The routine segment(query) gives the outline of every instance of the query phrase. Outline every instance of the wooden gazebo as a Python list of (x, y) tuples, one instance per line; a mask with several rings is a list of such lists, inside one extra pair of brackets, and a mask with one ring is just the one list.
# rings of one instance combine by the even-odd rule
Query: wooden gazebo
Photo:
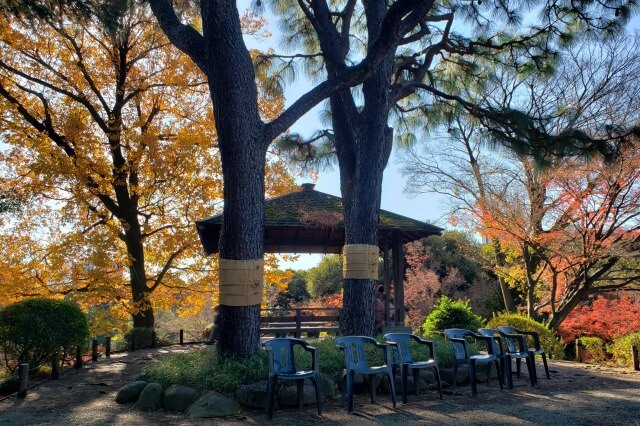
[[(314, 184), (302, 184), (301, 190), (267, 200), (266, 211), (264, 250), (269, 253), (309, 253), (340, 254), (344, 245), (345, 233), (344, 229), (342, 199), (338, 197), (314, 190)], [(440, 235), (443, 229), (436, 226), (387, 211), (380, 210), (378, 244), (382, 253), (384, 264), (384, 283), (387, 294), (391, 294), (391, 279), (394, 283), (395, 324), (404, 324), (405, 313), (404, 304), (404, 272), (403, 244), (432, 235)], [(222, 223), (222, 215), (217, 215), (196, 222), (197, 229), (206, 255), (217, 253)], [(392, 255), (391, 269), (389, 263), (389, 254), (390, 250)]]

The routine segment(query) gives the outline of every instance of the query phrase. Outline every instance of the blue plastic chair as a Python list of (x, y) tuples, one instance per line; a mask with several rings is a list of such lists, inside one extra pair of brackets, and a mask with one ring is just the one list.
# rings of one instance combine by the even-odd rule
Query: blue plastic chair
[(534, 348), (528, 348), (532, 355), (533, 368), (534, 378), (537, 383), (537, 373), (535, 365), (535, 356), (539, 354), (542, 358), (545, 371), (547, 379), (550, 379), (550, 375), (545, 350), (541, 347), (539, 335), (536, 331), (527, 331), (518, 329), (514, 327), (502, 326), (497, 328), (505, 333), (512, 334), (521, 334), (526, 336), (530, 336), (533, 338)]
[[(478, 329), (478, 333), (484, 336), (488, 336), (493, 338), (491, 342), (493, 349), (493, 354), (498, 357), (503, 380), (506, 376), (506, 352), (503, 345), (503, 340), (500, 334), (500, 331), (496, 329), (481, 328)], [(487, 382), (489, 382), (489, 373), (487, 376)]]
[[(419, 390), (418, 382), (419, 376), (419, 370), (427, 368), (433, 368), (439, 391), (440, 399), (443, 399), (442, 394), (442, 387), (435, 349), (433, 341), (424, 340), (415, 335), (407, 333), (389, 333), (384, 335), (384, 339), (393, 347), (394, 351), (395, 359), (400, 366), (401, 372), (402, 394), (402, 399), (403, 403), (407, 404), (407, 393), (408, 371), (411, 370), (413, 374), (415, 395), (419, 395)], [(429, 348), (430, 354), (429, 359), (422, 361), (414, 361), (410, 348), (410, 343), (412, 340)]]
[(519, 378), (521, 374), (521, 368), (520, 363), (521, 359), (525, 359), (529, 373), (531, 383), (532, 387), (536, 382), (533, 364), (533, 357), (529, 351), (527, 346), (526, 337), (521, 334), (508, 334), (498, 329), (478, 329), (480, 333), (487, 336), (494, 336), (498, 335), (505, 341), (504, 362), (504, 374), (507, 379), (508, 389), (513, 389), (512, 368), (512, 360), (516, 359), (517, 365), (517, 373)]
[[(304, 379), (310, 378), (315, 387), (318, 415), (322, 416), (322, 397), (319, 385), (319, 371), (318, 352), (317, 348), (309, 346), (305, 340), (290, 338), (277, 338), (266, 341), (262, 344), (262, 348), (268, 353), (269, 361), (269, 374), (267, 392), (267, 402), (265, 407), (268, 419), (272, 419), (276, 384), (278, 379), (287, 380), (293, 380), (297, 381), (297, 389), (298, 407), (301, 411), (303, 404)], [(295, 365), (294, 348), (297, 344), (312, 355), (312, 371), (298, 371)]]
[[(494, 354), (493, 337), (483, 336), (464, 329), (446, 329), (444, 332), (445, 336), (452, 342), (454, 356), (453, 389), (455, 394), (457, 367), (460, 364), (468, 365), (472, 390), (472, 395), (477, 395), (476, 376), (476, 368), (478, 364), (487, 364), (494, 363), (496, 367), (501, 390), (503, 381), (500, 369), (499, 354)], [(477, 341), (483, 341), (486, 345), (488, 354), (470, 355), (466, 337), (470, 337)]]
[[(371, 402), (375, 403), (375, 389), (373, 385), (374, 377), (379, 374), (387, 374), (390, 384), (393, 407), (396, 408), (396, 402), (395, 387), (393, 379), (391, 352), (389, 349), (389, 345), (380, 343), (373, 338), (364, 336), (346, 336), (336, 339), (335, 344), (344, 352), (346, 369), (346, 391), (348, 403), (348, 412), (353, 412), (353, 390), (355, 374), (364, 375), (370, 377), (371, 389)], [(382, 350), (385, 355), (385, 364), (378, 366), (370, 366), (368, 361), (365, 346), (371, 345)], [(345, 387), (343, 385), (343, 396)]]

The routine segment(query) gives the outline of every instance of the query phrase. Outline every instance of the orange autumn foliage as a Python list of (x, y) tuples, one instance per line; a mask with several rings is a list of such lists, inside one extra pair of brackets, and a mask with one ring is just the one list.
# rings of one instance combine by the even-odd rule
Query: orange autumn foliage
[[(19, 207), (0, 216), (0, 305), (33, 296), (68, 297), (92, 312), (95, 333), (124, 325), (132, 315), (143, 323), (152, 317), (153, 309), (177, 309), (182, 315), (197, 312), (212, 299), (217, 281), (216, 261), (203, 258), (194, 221), (219, 212), (222, 195), (222, 172), (216, 145), (216, 133), (208, 90), (200, 70), (168, 42), (154, 23), (148, 7), (131, 4), (120, 18), (118, 29), (109, 29), (96, 20), (80, 23), (60, 14), (47, 21), (26, 22), (5, 15), (0, 26), (0, 113), (2, 121), (0, 192), (16, 200)], [(276, 156), (268, 157), (266, 191), (271, 196), (291, 191), (294, 184), (290, 168)], [(284, 104), (283, 96), (261, 92), (261, 114), (268, 119), (280, 113)], [(247, 13), (242, 19), (249, 33), (265, 36), (263, 20)], [(267, 282), (279, 283), (282, 279), (274, 259), (267, 259)]]

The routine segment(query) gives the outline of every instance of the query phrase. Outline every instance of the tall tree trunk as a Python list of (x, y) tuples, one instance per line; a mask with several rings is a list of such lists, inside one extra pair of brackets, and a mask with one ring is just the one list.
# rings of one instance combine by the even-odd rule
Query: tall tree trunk
[[(353, 244), (378, 245), (378, 230), (383, 174), (390, 155), (393, 137), (392, 130), (387, 127), (391, 79), (395, 49), (393, 47), (373, 74), (371, 78), (363, 83), (364, 105), (360, 113), (356, 113), (355, 103), (350, 91), (331, 98), (332, 113), (337, 152), (341, 176), (341, 190), (344, 208), (345, 244)], [(375, 292), (376, 280), (352, 279), (344, 279), (342, 334), (373, 335), (375, 331)], [(378, 38), (387, 8), (386, 1), (365, 2), (369, 47)], [(402, 311), (401, 301), (396, 301), (396, 309)]]
[(138, 218), (138, 209), (135, 201), (128, 197), (121, 196), (119, 200), (121, 206), (126, 206), (125, 209), (129, 212), (126, 216), (124, 238), (130, 263), (129, 268), (131, 291), (134, 308), (132, 315), (134, 329), (144, 328), (152, 330), (155, 324), (153, 308), (150, 297), (152, 290), (148, 287), (147, 282), (144, 246), (141, 227)]
[[(263, 259), (263, 247), (265, 212), (264, 185), (266, 151), (255, 149), (249, 144), (237, 144), (229, 151), (223, 150), (222, 159), (224, 174), (224, 200), (223, 225), (220, 240), (220, 259), (249, 260)], [(256, 353), (259, 348), (260, 304), (249, 306), (230, 306), (220, 305), (220, 337), (218, 347), (220, 353), (225, 357), (246, 358)]]
[[(504, 305), (506, 312), (511, 313), (515, 313), (517, 310), (517, 308), (510, 290), (509, 286), (503, 278), (499, 276), (498, 281), (500, 288), (503, 300)], [(491, 242), (494, 252), (496, 260), (496, 266), (501, 267), (505, 266), (505, 261), (500, 242), (498, 239), (493, 239)]]
[[(237, 260), (263, 260), (264, 225), (265, 215), (264, 180), (266, 152), (269, 141), (265, 140), (263, 123), (258, 113), (258, 98), (253, 63), (243, 40), (238, 11), (234, 0), (212, 0), (200, 2), (206, 55), (205, 71), (207, 75), (212, 99), (223, 172), (224, 196), (223, 224), (219, 247), (220, 259)], [(246, 358), (258, 352), (260, 305), (242, 306), (228, 306), (220, 304), (220, 335), (218, 350), (225, 357)]]

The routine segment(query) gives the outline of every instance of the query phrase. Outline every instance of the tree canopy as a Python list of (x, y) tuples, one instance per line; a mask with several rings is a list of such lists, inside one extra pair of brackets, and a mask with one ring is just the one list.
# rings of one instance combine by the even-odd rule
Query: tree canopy
[[(18, 201), (17, 207), (4, 214), (2, 238), (2, 286), (3, 304), (31, 295), (70, 295), (86, 307), (105, 306), (111, 315), (98, 315), (93, 318), (125, 321), (133, 314), (135, 326), (153, 326), (153, 307), (165, 309), (179, 304), (184, 312), (199, 310), (207, 299), (216, 276), (213, 265), (205, 265), (193, 221), (211, 214), (222, 197), (222, 180), (216, 133), (206, 83), (199, 69), (168, 42), (163, 33), (154, 25), (149, 7), (132, 2), (119, 14), (116, 27), (105, 24), (99, 17), (83, 20), (54, 9), (43, 19), (18, 17), (6, 13), (0, 28), (0, 114), (2, 118), (2, 191)], [(293, 182), (287, 165), (271, 156), (266, 190), (273, 196), (291, 190)], [(280, 112), (284, 98), (265, 95), (260, 101), (261, 113), (268, 117)], [(248, 31), (258, 31), (263, 23), (248, 15), (243, 18)]]

